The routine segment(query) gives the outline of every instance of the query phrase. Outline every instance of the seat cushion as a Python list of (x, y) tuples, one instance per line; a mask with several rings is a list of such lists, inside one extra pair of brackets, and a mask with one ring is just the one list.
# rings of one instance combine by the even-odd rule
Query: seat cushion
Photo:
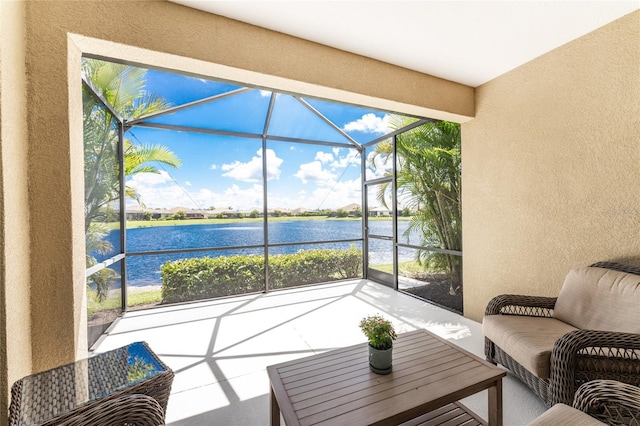
[(553, 318), (507, 315), (490, 315), (484, 317), (482, 326), (484, 335), (492, 341), (521, 365), (536, 376), (544, 379), (549, 378), (550, 370), (550, 355), (556, 340), (565, 334), (577, 328)]
[(640, 279), (639, 275), (631, 274), (602, 268), (590, 267), (572, 269), (567, 275), (554, 308), (554, 318), (582, 329), (609, 331), (615, 331), (640, 334)]
[(528, 426), (594, 426), (605, 425), (605, 424), (583, 412), (567, 405), (559, 403), (555, 405), (532, 421)]

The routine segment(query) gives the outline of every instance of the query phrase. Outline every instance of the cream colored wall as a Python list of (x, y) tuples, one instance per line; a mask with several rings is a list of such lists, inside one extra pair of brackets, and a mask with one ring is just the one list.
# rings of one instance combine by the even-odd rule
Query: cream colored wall
[[(8, 408), (8, 399), (1, 397), (8, 394), (10, 385), (16, 380), (31, 371), (30, 269), (29, 236), (27, 174), (28, 154), (26, 118), (27, 114), (25, 52), (25, 10), (23, 2), (0, 2), (0, 88), (0, 325), (0, 414), (6, 412)], [(5, 424), (1, 414), (0, 424)]]
[(464, 291), (465, 315), (480, 321), (489, 298), (502, 293), (557, 295), (567, 270), (601, 260), (640, 261), (640, 64), (640, 12), (635, 12), (493, 80), (476, 89), (476, 118), (462, 126)]
[[(2, 24), (2, 104), (2, 163), (3, 240), (0, 261), (3, 297), (0, 312), (3, 316), (1, 337), (5, 348), (0, 364), (3, 373), (0, 406), (6, 408), (8, 384), (29, 372), (41, 370), (71, 361), (86, 354), (86, 335), (83, 212), (83, 172), (81, 114), (80, 54), (87, 53), (103, 55), (132, 62), (171, 68), (316, 96), (322, 96), (402, 112), (461, 121), (467, 120), (474, 115), (474, 90), (468, 87), (195, 10), (172, 3), (157, 1), (28, 1), (24, 3), (1, 2)], [(4, 408), (0, 414), (0, 423), (6, 420)]]
[[(5, 339), (7, 359), (0, 359), (0, 367), (9, 374), (5, 386), (28, 371), (42, 370), (82, 356), (86, 345), (84, 259), (81, 130), (79, 63), (80, 53), (98, 53), (130, 61), (191, 70), (198, 73), (287, 90), (441, 118), (465, 121), (474, 115), (474, 89), (170, 3), (154, 1), (121, 2), (27, 1), (25, 21), (20, 20), (21, 6), (0, 1), (2, 45), (1, 85), (3, 238), (1, 260), (3, 326), (0, 338)], [(555, 283), (539, 284), (542, 278), (561, 276), (569, 265), (639, 252), (629, 236), (638, 233), (638, 194), (629, 175), (637, 172), (638, 81), (632, 82), (634, 64), (637, 72), (638, 52), (631, 43), (638, 38), (638, 18), (636, 14), (481, 87), (478, 91), (478, 118), (463, 126), (465, 243), (465, 302), (473, 317), (491, 293), (522, 285), (527, 292), (553, 292)], [(520, 265), (544, 265), (547, 273), (535, 273)], [(20, 32), (26, 30), (26, 49), (22, 49)], [(15, 42), (15, 49), (4, 47), (6, 39)], [(5, 408), (8, 400), (4, 391), (0, 403)]]

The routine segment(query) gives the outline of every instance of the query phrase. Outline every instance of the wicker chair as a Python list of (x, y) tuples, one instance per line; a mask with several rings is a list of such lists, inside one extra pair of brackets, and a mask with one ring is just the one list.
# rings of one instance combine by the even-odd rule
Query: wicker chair
[(640, 388), (632, 385), (610, 380), (594, 380), (581, 385), (576, 392), (572, 408), (564, 404), (557, 404), (534, 420), (528, 426), (564, 426), (568, 424), (579, 424), (583, 425), (598, 424), (604, 424), (618, 426), (640, 426)]
[[(535, 374), (515, 359), (513, 355), (490, 339), (487, 332), (491, 323), (496, 324), (501, 317), (488, 318), (494, 315), (507, 315), (524, 325), (529, 317), (554, 318), (554, 309), (558, 298), (514, 295), (501, 295), (492, 299), (486, 309), (483, 324), (485, 331), (485, 354), (488, 361), (505, 366), (526, 384), (550, 407), (557, 403), (571, 405), (576, 391), (581, 384), (597, 379), (609, 379), (640, 386), (640, 334), (627, 332), (580, 329), (567, 325), (574, 329), (551, 342), (552, 348), (550, 354), (546, 351), (548, 374)], [(635, 301), (640, 291), (635, 275), (640, 275), (640, 268), (608, 262), (598, 262), (589, 268), (601, 268), (620, 272), (608, 275), (617, 283), (622, 279), (637, 283), (632, 285), (636, 289), (635, 296), (620, 295), (625, 298), (623, 303), (630, 304), (632, 312), (604, 312), (602, 318), (628, 316), (634, 324), (626, 323), (625, 327), (636, 329), (640, 323), (640, 308)], [(582, 312), (585, 316), (589, 316), (591, 312)], [(606, 271), (595, 271), (606, 275)]]
[(87, 410), (69, 417), (67, 420), (61, 421), (58, 419), (54, 422), (58, 426), (84, 426), (88, 425), (97, 426), (155, 426), (164, 425), (164, 410), (156, 400), (150, 396), (139, 394), (126, 395), (113, 399), (109, 399), (94, 405)]

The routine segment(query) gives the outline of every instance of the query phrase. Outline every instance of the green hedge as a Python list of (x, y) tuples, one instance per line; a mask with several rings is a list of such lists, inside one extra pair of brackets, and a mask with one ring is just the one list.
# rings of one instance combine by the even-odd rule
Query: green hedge
[[(262, 291), (264, 287), (264, 257), (260, 255), (240, 255), (232, 256), (193, 258), (167, 262), (161, 267), (162, 279), (162, 303), (168, 303), (204, 299)], [(346, 250), (307, 250), (292, 254), (274, 255), (269, 257), (269, 284), (271, 289), (297, 286), (362, 276), (362, 251), (355, 249)]]

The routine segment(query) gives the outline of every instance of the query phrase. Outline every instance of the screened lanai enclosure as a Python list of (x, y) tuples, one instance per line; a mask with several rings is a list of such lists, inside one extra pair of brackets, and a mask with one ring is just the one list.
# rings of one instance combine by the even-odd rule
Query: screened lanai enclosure
[(367, 278), (462, 313), (460, 134), (459, 124), (405, 115), (230, 82), (86, 58), (82, 65), (84, 129), (85, 215), (89, 341), (90, 347), (122, 311), (175, 303), (260, 292), (355, 278)]

